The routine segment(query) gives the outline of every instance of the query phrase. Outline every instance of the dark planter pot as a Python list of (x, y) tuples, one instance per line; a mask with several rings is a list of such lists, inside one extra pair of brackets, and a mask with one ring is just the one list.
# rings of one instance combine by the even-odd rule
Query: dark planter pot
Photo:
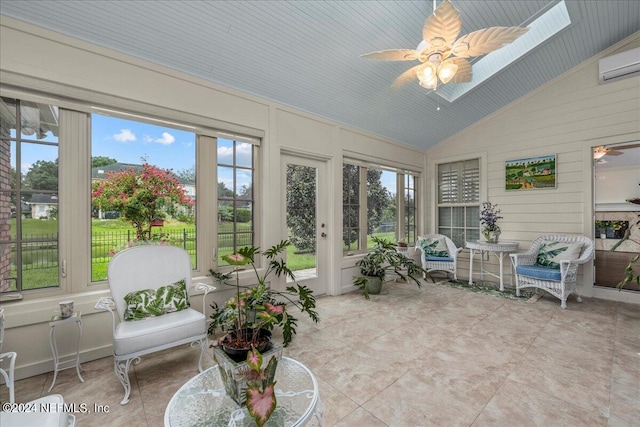
[(365, 276), (367, 280), (367, 289), (369, 294), (373, 294), (375, 295), (380, 294), (382, 286), (382, 282), (383, 283), (381, 278), (376, 276)]
[[(251, 348), (250, 344), (241, 337), (246, 337), (249, 341), (254, 333), (254, 329), (245, 328), (238, 335), (237, 331), (231, 331), (221, 340), (220, 344), (225, 353), (232, 359), (237, 362), (241, 362), (245, 361)], [(270, 342), (272, 336), (271, 331), (264, 329), (260, 329), (258, 332), (258, 341), (257, 350), (261, 353), (266, 350)], [(241, 339), (237, 339), (240, 334)]]

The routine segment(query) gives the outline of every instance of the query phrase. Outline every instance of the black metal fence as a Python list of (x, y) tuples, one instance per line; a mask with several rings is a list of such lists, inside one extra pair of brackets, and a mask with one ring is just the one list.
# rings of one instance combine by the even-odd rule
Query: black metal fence
[[(117, 252), (127, 247), (131, 242), (135, 241), (135, 232), (132, 230), (121, 231), (92, 233), (92, 254), (93, 262), (96, 262), (96, 258), (108, 258)], [(196, 247), (196, 232), (195, 228), (185, 228), (178, 230), (162, 231), (162, 240), (173, 246), (181, 247), (192, 255), (195, 255)]]

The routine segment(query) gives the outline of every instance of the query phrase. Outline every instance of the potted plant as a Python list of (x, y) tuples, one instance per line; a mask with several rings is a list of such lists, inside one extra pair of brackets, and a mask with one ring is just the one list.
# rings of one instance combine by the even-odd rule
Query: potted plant
[[(285, 291), (276, 291), (267, 285), (267, 280), (273, 272), (277, 278), (283, 276), (296, 280), (294, 275), (281, 255), (291, 243), (285, 240), (262, 252), (258, 247), (252, 246), (239, 249), (237, 253), (223, 256), (224, 260), (234, 267), (232, 271), (225, 274), (213, 270), (209, 272), (221, 283), (235, 287), (235, 295), (222, 306), (215, 304), (211, 305), (213, 312), (211, 316), (212, 321), (208, 330), (209, 334), (213, 334), (219, 329), (227, 333), (218, 341), (226, 350), (230, 349), (241, 350), (238, 354), (233, 355), (234, 360), (245, 360), (247, 352), (253, 348), (262, 351), (271, 338), (271, 331), (275, 326), (283, 328), (283, 346), (287, 346), (296, 332), (297, 319), (287, 311), (288, 307), (295, 307), (310, 317), (316, 323), (320, 318), (315, 310), (316, 302), (312, 290), (295, 282), (295, 286), (288, 286)], [(239, 271), (250, 265), (256, 277), (257, 285), (250, 287), (240, 286)], [(269, 262), (261, 275), (255, 262), (258, 255), (264, 256)], [(231, 281), (235, 275), (235, 281)]]
[(405, 281), (411, 280), (421, 287), (420, 280), (422, 276), (432, 278), (420, 265), (416, 264), (414, 260), (399, 252), (394, 244), (386, 240), (374, 236), (373, 240), (376, 244), (374, 248), (369, 252), (360, 260), (356, 264), (360, 269), (360, 276), (354, 277), (353, 284), (361, 289), (365, 298), (368, 299), (370, 294), (379, 294), (386, 275), (391, 272), (399, 276), (399, 278)]

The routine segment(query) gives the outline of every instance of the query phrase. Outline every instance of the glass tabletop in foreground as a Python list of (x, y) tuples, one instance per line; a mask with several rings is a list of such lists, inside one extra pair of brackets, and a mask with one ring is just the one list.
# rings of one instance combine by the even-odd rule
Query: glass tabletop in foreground
[[(240, 407), (226, 394), (218, 366), (214, 366), (194, 377), (181, 387), (172, 398), (167, 407), (165, 414), (165, 426), (177, 427), (196, 426), (255, 426), (254, 420), (248, 413), (246, 407)], [(314, 376), (304, 365), (290, 358), (284, 357), (279, 361), (276, 373), (276, 388), (277, 406), (265, 426), (300, 426), (305, 424), (311, 419), (318, 404), (318, 389), (317, 382)]]

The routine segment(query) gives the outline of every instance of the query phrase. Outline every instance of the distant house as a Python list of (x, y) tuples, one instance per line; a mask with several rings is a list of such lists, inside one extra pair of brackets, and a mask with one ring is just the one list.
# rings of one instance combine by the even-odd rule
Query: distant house
[(37, 193), (33, 194), (29, 203), (31, 210), (31, 217), (35, 219), (46, 219), (50, 218), (53, 210), (57, 210), (58, 206), (58, 199), (57, 195), (51, 194), (47, 194)]
[(91, 178), (92, 182), (96, 180), (102, 180), (106, 179), (108, 173), (113, 172), (119, 172), (123, 170), (133, 169), (137, 173), (143, 170), (143, 166), (138, 164), (118, 163), (113, 163), (108, 165), (92, 168), (91, 173)]

